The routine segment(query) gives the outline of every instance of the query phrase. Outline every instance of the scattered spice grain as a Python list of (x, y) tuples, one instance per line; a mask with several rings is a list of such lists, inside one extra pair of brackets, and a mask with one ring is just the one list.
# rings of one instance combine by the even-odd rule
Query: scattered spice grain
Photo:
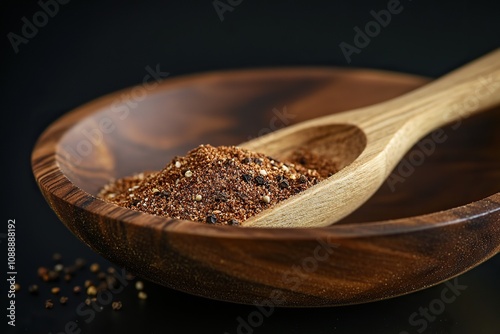
[(40, 278), (42, 278), (47, 275), (48, 275), (48, 269), (46, 267), (42, 267), (42, 266), (38, 268), (37, 273)]
[(35, 284), (28, 286), (28, 290), (30, 294), (38, 294), (39, 290), (39, 286)]
[(96, 296), (97, 294), (97, 288), (94, 286), (92, 285), (87, 288), (87, 295), (92, 296)]
[(52, 309), (54, 305), (53, 301), (51, 299), (47, 299), (45, 302), (45, 308), (48, 309)]
[(121, 301), (116, 301), (112, 302), (112, 309), (116, 311), (120, 310), (122, 307), (123, 306)]
[(100, 269), (100, 267), (98, 263), (92, 263), (90, 267), (90, 271), (93, 273), (98, 273)]
[[(99, 291), (109, 289), (118, 288), (121, 284), (115, 276), (117, 270), (113, 267), (108, 267), (106, 271), (100, 271), (100, 267), (96, 262), (89, 267), (89, 272), (94, 272), (100, 281), (98, 287), (90, 280), (85, 281), (86, 294), (83, 297), (85, 304), (89, 306), (93, 303), (97, 303), (97, 295)], [(63, 278), (68, 281), (77, 275), (76, 270), (85, 266), (85, 260), (78, 258), (74, 265), (61, 268), (57, 267), (56, 270), (50, 270), (45, 267), (41, 266), (37, 268), (37, 275), (47, 282), (51, 282), (54, 280), (53, 275), (57, 278), (59, 277), (59, 272), (66, 273)], [(135, 286), (139, 299), (147, 299), (147, 294), (143, 291), (144, 287), (144, 283), (140, 280), (135, 282)], [(39, 293), (40, 289), (37, 284), (31, 284), (27, 289), (29, 293), (35, 295)], [(56, 296), (61, 294), (62, 290), (59, 286), (48, 286), (50, 293)], [(51, 299), (45, 300), (45, 309), (51, 309), (55, 306), (55, 302)], [(66, 305), (70, 299), (66, 296), (62, 295), (57, 299), (61, 305)], [(82, 286), (76, 285), (72, 287), (73, 294), (78, 295), (82, 292)], [(112, 303), (113, 310), (119, 310), (123, 306), (121, 301), (116, 301)], [(129, 273), (125, 273), (125, 280), (136, 280), (135, 276)], [(16, 292), (20, 290), (20, 285), (16, 285)], [(215, 210), (214, 213), (220, 213), (220, 211)], [(94, 308), (99, 305), (91, 305)], [(100, 306), (101, 311), (104, 308)]]
[(144, 286), (144, 285), (142, 281), (137, 281), (135, 284), (135, 288), (140, 291), (143, 290)]

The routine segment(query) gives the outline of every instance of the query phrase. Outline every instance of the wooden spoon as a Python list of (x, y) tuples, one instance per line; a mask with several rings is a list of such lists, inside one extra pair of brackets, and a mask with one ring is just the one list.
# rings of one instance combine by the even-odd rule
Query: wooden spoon
[(239, 146), (255, 151), (278, 157), (285, 157), (298, 148), (303, 147), (337, 163), (344, 168), (332, 176), (307, 190), (245, 221), (242, 225), (248, 227), (305, 227), (324, 226), (334, 223), (352, 212), (374, 194), (406, 152), (421, 138), (431, 131), (451, 122), (457, 121), (500, 103), (500, 48), (419, 89), (397, 98), (371, 106), (315, 119), (297, 124), (244, 143)]

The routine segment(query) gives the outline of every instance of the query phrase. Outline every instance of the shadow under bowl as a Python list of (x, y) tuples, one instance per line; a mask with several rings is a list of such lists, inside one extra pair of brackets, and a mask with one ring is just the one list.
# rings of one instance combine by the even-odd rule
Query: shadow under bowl
[(399, 95), (425, 84), (428, 79), (407, 75), (377, 71), (322, 68), (286, 68), (218, 72), (175, 78), (145, 86), (139, 86), (99, 98), (61, 117), (40, 136), (32, 155), (32, 166), (37, 183), (49, 204), (66, 226), (81, 240), (108, 259), (142, 277), (171, 288), (209, 298), (247, 304), (260, 303), (271, 300), (275, 305), (309, 307), (361, 303), (393, 297), (426, 288), (463, 273), (498, 253), (500, 249), (500, 159), (500, 113), (490, 111), (445, 128), (423, 139), (412, 149), (378, 192), (357, 211), (333, 226), (307, 229), (267, 229), (215, 226), (154, 216), (115, 206), (95, 198), (99, 190), (108, 180), (147, 170), (159, 170), (176, 155), (182, 155), (199, 144), (234, 145), (285, 126), (316, 117), (376, 103)]

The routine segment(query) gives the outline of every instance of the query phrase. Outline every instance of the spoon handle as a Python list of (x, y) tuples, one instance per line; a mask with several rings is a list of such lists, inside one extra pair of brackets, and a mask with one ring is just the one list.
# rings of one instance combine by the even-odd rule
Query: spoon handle
[(404, 154), (409, 149), (422, 137), (446, 124), (454, 122), (453, 128), (457, 129), (463, 120), (473, 114), (500, 104), (500, 49), (496, 49), (488, 54), (418, 89), (397, 98), (367, 107), (316, 119), (303, 126), (317, 126), (323, 124), (348, 123), (358, 126), (365, 132), (369, 143), (375, 143), (374, 151), (385, 151), (387, 171), (390, 171)]
[(475, 113), (479, 112), (500, 104), (500, 49), (496, 49), (488, 54), (444, 76), (421, 88), (397, 98), (370, 107), (355, 111), (354, 114), (366, 115), (360, 121), (362, 128), (369, 128), (373, 126), (379, 129), (381, 125), (393, 122), (401, 129), (407, 127), (406, 135), (410, 136), (415, 141), (429, 132), (446, 124), (453, 122), (459, 123), (464, 119)]
[(500, 49), (496, 49), (488, 54), (442, 77), (423, 87), (401, 97), (390, 101), (389, 104), (394, 104), (394, 107), (385, 105), (388, 111), (386, 115), (394, 120), (403, 119), (407, 122), (411, 122), (413, 128), (418, 130), (416, 135), (420, 137), (435, 129), (452, 122), (459, 122), (473, 114), (500, 104)]
[(281, 130), (279, 135), (274, 133), (275, 138), (267, 137), (258, 139), (262, 146), (262, 142), (275, 140), (301, 130), (331, 124), (339, 124), (346, 123), (358, 126), (367, 134), (369, 140), (385, 142), (398, 138), (403, 153), (422, 137), (432, 131), (448, 123), (456, 122), (455, 127), (459, 126), (462, 120), (473, 114), (500, 104), (500, 48), (499, 48), (476, 60), (420, 88), (393, 99), (373, 105), (353, 110), (309, 120)]

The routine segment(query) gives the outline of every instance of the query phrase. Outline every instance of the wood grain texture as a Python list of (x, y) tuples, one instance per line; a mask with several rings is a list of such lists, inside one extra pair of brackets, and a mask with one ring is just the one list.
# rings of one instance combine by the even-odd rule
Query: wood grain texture
[[(500, 121), (499, 109), (464, 120), (458, 129), (445, 128), (446, 141), (437, 145), (433, 154), (393, 191), (384, 185), (365, 205), (336, 225), (319, 228), (280, 229), (242, 228), (215, 226), (151, 216), (112, 205), (95, 198), (100, 187), (109, 180), (143, 170), (159, 170), (175, 155), (182, 154), (201, 143), (221, 144), (237, 144), (266, 131), (349, 109), (366, 106), (395, 97), (423, 85), (428, 80), (417, 77), (376, 71), (317, 68), (296, 68), (221, 72), (170, 79), (149, 90), (147, 96), (126, 112), (120, 97), (131, 90), (114, 93), (89, 103), (63, 116), (43, 133), (33, 150), (32, 161), (35, 178), (47, 201), (67, 227), (81, 240), (108, 259), (143, 277), (168, 287), (205, 297), (240, 303), (261, 303), (274, 298), (282, 306), (328, 306), (367, 302), (401, 295), (434, 285), (468, 270), (498, 253), (500, 249), (500, 157), (498, 153)], [(113, 131), (103, 125), (108, 118), (114, 126)], [(282, 117), (285, 105), (289, 118)], [(275, 120), (280, 110), (282, 119)]]
[(299, 194), (279, 203), (270, 210), (265, 210), (243, 222), (242, 226), (259, 227), (310, 227), (331, 225), (354, 211), (376, 192), (405, 153), (423, 136), (445, 124), (458, 121), (472, 114), (500, 105), (500, 48), (482, 57), (423, 87), (393, 99), (366, 107), (317, 118), (297, 124), (241, 144), (245, 148), (285, 160), (288, 153), (299, 147), (305, 147), (315, 151), (326, 160), (334, 161), (341, 169), (331, 177)]

